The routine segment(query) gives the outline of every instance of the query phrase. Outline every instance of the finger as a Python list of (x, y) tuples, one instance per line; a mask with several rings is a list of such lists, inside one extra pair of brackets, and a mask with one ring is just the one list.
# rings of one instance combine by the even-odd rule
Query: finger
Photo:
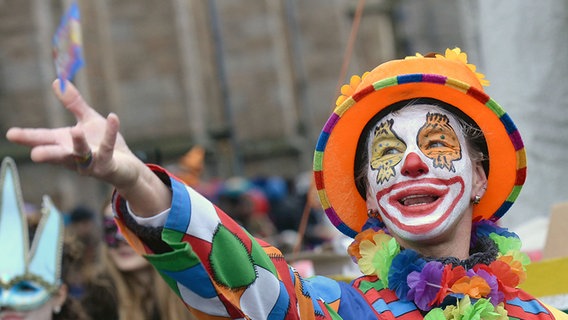
[(89, 154), (91, 151), (91, 149), (82, 130), (78, 127), (71, 127), (70, 131), (73, 143), (73, 152), (75, 155), (82, 156)]
[(67, 109), (73, 113), (78, 121), (84, 121), (88, 119), (88, 117), (100, 115), (86, 103), (81, 95), (74, 85), (69, 81), (65, 80), (65, 92), (61, 92), (60, 82), (59, 78), (52, 83), (52, 87), (57, 97), (64, 106)]
[(120, 125), (119, 119), (116, 114), (112, 113), (107, 117), (105, 132), (103, 139), (99, 147), (99, 156), (101, 157), (101, 161), (106, 162), (110, 161), (112, 157), (114, 150)]
[(22, 128), (14, 127), (9, 129), (6, 133), (6, 137), (9, 141), (23, 145), (34, 147), (34, 146), (56, 144), (58, 144), (57, 137), (65, 137), (64, 131), (70, 130), (67, 128), (50, 129), (40, 128)]
[(69, 131), (72, 137), (73, 145), (73, 158), (76, 165), (76, 169), (81, 172), (91, 166), (94, 156), (90, 147), (82, 130), (78, 127), (74, 127)]
[(45, 163), (62, 164), (68, 166), (74, 165), (72, 157), (72, 151), (64, 148), (58, 145), (42, 145), (31, 149), (30, 156), (34, 162)]

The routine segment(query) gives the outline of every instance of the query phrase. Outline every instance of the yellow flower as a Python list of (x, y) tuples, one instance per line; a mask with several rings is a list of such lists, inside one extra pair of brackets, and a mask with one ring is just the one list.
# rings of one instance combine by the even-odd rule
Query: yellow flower
[(444, 310), (444, 314), (446, 317), (446, 319), (462, 319), (467, 309), (472, 308), (471, 301), (469, 297), (470, 296), (465, 295), (458, 303), (457, 305), (451, 305), (447, 306)]
[(360, 267), (361, 272), (367, 275), (375, 275), (379, 276), (381, 272), (387, 270), (380, 270), (380, 266), (386, 267), (390, 267), (390, 265), (386, 266), (384, 260), (385, 258), (383, 254), (380, 254), (381, 251), (388, 247), (389, 242), (392, 238), (391, 236), (386, 234), (383, 232), (378, 232), (373, 235), (372, 240), (365, 240), (361, 241), (359, 246), (359, 250), (361, 257), (358, 261), (359, 269)]
[(504, 307), (504, 303), (502, 302), (495, 307), (495, 312), (499, 314), (499, 317), (494, 320), (507, 320), (509, 319), (507, 315), (508, 313), (506, 309)]
[(364, 230), (356, 235), (353, 242), (349, 245), (348, 250), (348, 254), (355, 259), (355, 261), (359, 260), (361, 258), (360, 249), (359, 247), (360, 243), (366, 240), (372, 241), (374, 235), (378, 232), (380, 233), (384, 233), (384, 231), (383, 230), (375, 231), (373, 229), (369, 228), (369, 229)]
[(460, 48), (457, 47), (453, 49), (446, 48), (445, 55), (436, 54), (436, 58), (440, 59), (444, 59), (458, 61), (465, 64), (478, 78), (482, 86), (489, 86), (490, 82), (486, 79), (484, 74), (476, 72), (477, 68), (474, 64), (468, 64), (466, 52), (462, 52)]
[[(447, 48), (444, 55), (439, 54), (435, 54), (435, 58), (440, 59), (444, 59), (456, 61), (460, 62), (466, 65), (476, 76), (480, 82), (482, 86), (489, 86), (490, 82), (486, 79), (484, 74), (476, 72), (477, 68), (474, 64), (468, 64), (467, 58), (467, 54), (459, 49), (461, 48), (455, 47), (457, 48), (451, 49)], [(420, 53), (416, 53), (415, 56), (408, 56), (404, 59), (412, 59), (427, 58)], [(428, 57), (432, 57), (429, 54)]]
[(342, 104), (345, 100), (354, 94), (356, 89), (369, 72), (365, 72), (361, 77), (357, 75), (353, 75), (350, 80), (350, 84), (346, 84), (341, 87), (341, 95), (337, 98), (336, 102), (336, 106), (338, 106)]
[(404, 58), (407, 59), (411, 59), (424, 58), (424, 56), (422, 54), (418, 53), (416, 53), (415, 56), (408, 56)]
[(451, 49), (446, 49), (445, 54), (445, 56), (439, 55), (441, 54), (436, 54), (436, 58), (441, 59), (453, 60), (461, 62), (465, 64), (467, 64), (467, 55), (466, 53), (461, 51), (461, 49), (456, 47), (457, 48)]

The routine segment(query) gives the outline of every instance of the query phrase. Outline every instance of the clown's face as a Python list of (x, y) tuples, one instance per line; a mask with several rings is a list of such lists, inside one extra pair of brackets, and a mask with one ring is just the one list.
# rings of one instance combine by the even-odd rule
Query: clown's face
[(473, 180), (472, 163), (466, 147), (465, 139), (455, 118), (445, 111), (415, 105), (401, 110), (398, 114), (386, 116), (380, 120), (370, 134), (368, 148), (370, 158), (367, 175), (370, 186), (369, 205), (378, 209), (382, 219), (391, 232), (409, 241), (415, 241), (433, 239), (445, 233), (469, 209)]

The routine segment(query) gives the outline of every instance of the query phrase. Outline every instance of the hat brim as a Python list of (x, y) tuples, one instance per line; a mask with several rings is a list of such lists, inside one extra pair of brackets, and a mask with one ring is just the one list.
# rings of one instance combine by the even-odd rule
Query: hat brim
[(326, 213), (333, 224), (344, 234), (353, 237), (360, 231), (368, 218), (365, 200), (359, 193), (355, 183), (355, 172), (354, 165), (359, 137), (365, 126), (378, 112), (395, 103), (406, 100), (418, 98), (433, 98), (454, 106), (475, 121), (485, 135), (489, 158), (489, 173), (486, 193), (473, 210), (473, 218), (497, 220), (509, 209), (519, 193), (526, 176), (526, 157), (523, 143), (516, 127), (504, 110), (493, 100), (482, 91), (458, 80), (434, 74), (405, 74), (381, 80), (359, 91), (336, 108), (324, 126), (317, 144), (314, 159), (314, 176), (319, 198)]

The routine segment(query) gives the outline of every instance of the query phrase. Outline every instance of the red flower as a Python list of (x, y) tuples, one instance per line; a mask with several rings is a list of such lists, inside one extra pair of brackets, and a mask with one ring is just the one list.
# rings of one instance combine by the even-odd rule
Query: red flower
[(519, 284), (526, 280), (526, 273), (525, 273), (523, 264), (519, 261), (514, 259), (514, 257), (509, 255), (505, 255), (498, 258), (498, 260), (507, 263), (510, 267), (512, 272), (513, 272), (518, 275), (519, 279)]
[(432, 301), (430, 305), (438, 304), (442, 303), (447, 294), (447, 293), (457, 280), (465, 276), (466, 276), (466, 270), (461, 266), (452, 269), (452, 265), (449, 264), (444, 266), (444, 268), (442, 272), (441, 287), (436, 296)]
[(482, 269), (486, 271), (495, 275), (498, 283), (499, 289), (504, 295), (505, 300), (515, 299), (518, 295), (519, 290), (517, 287), (520, 282), (520, 278), (516, 273), (512, 271), (510, 266), (506, 263), (497, 259), (488, 266), (484, 265), (478, 265), (475, 269)]

